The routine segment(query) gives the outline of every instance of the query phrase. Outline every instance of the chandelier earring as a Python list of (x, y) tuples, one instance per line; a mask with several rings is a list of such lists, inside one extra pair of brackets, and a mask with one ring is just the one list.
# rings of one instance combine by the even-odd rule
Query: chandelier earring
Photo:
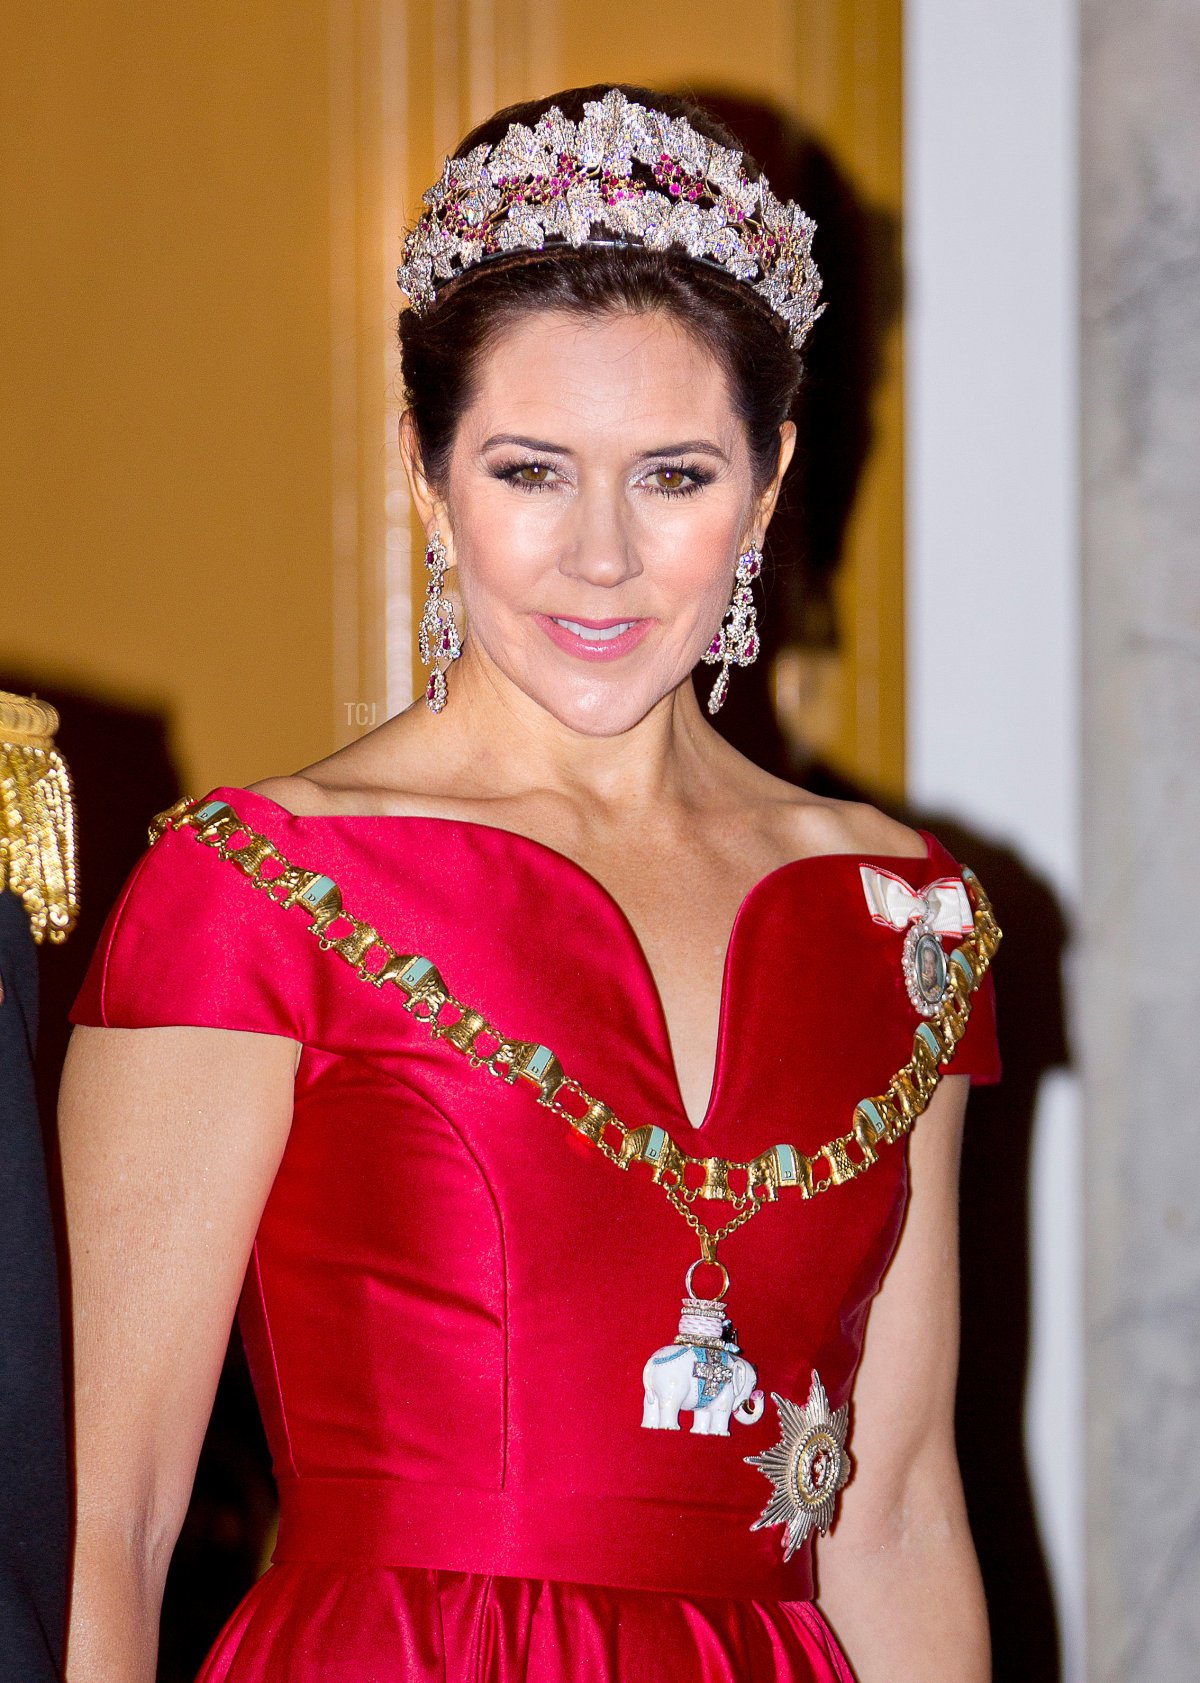
[(750, 587), (761, 571), (764, 552), (752, 541), (746, 551), (738, 557), (732, 598), (716, 634), (702, 658), (706, 664), (717, 664), (721, 667), (708, 700), (707, 709), (710, 715), (716, 715), (727, 695), (730, 667), (751, 665), (760, 653), (756, 609)]
[(460, 657), (462, 644), (451, 601), (442, 593), (449, 554), (436, 527), (429, 540), (425, 558), (428, 577), (424, 606), (419, 626), (418, 640), (421, 662), (432, 669), (425, 693), (426, 706), (435, 714), (440, 713), (447, 701), (446, 673), (450, 665)]

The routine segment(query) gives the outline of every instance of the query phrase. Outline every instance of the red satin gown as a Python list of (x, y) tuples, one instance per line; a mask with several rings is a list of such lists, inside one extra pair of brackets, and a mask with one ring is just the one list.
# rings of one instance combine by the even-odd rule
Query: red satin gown
[[(187, 830), (166, 832), (142, 858), (111, 914), (72, 1020), (125, 1027), (195, 1024), (281, 1035), (302, 1043), (291, 1134), (250, 1255), (239, 1319), (280, 1485), (281, 1523), (272, 1565), (233, 1615), (201, 1673), (204, 1683), (679, 1683), (846, 1683), (850, 1672), (813, 1599), (811, 1539), (784, 1565), (781, 1529), (751, 1530), (773, 1487), (746, 1459), (778, 1441), (777, 1410), (712, 1437), (642, 1428), (642, 1365), (674, 1336), (695, 1239), (642, 1165), (622, 1174), (531, 1092), (478, 1068), (402, 1010), (398, 989), (371, 987), (313, 939), (302, 911), (282, 908)], [(823, 856), (788, 863), (756, 884), (740, 908), (727, 952), (714, 1084), (703, 1128), (693, 1132), (683, 1108), (660, 998), (634, 931), (611, 896), (582, 868), (547, 847), (499, 828), (451, 819), (374, 816), (295, 817), (262, 795), (227, 787), (213, 791), (294, 863), (332, 876), (347, 908), (399, 951), (430, 957), (453, 992), (509, 1035), (550, 1045), (570, 1074), (630, 1126), (659, 1122), (690, 1152), (745, 1160), (784, 1139), (809, 1152), (849, 1127), (855, 1101), (880, 1091), (909, 1056), (917, 1016), (902, 985), (901, 934), (870, 918), (859, 863), (879, 863), (917, 888), (957, 868), (931, 836), (926, 859)], [(870, 1304), (897, 1240), (907, 1195), (905, 1148), (895, 1144), (860, 1178), (809, 1202), (788, 1191), (724, 1244), (731, 1316), (761, 1388), (804, 1405), (815, 1368), (835, 1409), (849, 1398)], [(998, 1063), (989, 977), (954, 1060), (954, 1071), (993, 1081)]]

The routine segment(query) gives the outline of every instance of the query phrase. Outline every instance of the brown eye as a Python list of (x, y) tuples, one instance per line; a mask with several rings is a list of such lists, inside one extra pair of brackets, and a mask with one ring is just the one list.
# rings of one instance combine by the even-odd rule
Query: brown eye
[(551, 470), (547, 464), (539, 463), (527, 463), (521, 465), (516, 476), (522, 483), (534, 485), (542, 485), (548, 482)]
[(691, 483), (682, 469), (673, 467), (656, 469), (652, 476), (658, 489), (671, 492), (683, 490)]

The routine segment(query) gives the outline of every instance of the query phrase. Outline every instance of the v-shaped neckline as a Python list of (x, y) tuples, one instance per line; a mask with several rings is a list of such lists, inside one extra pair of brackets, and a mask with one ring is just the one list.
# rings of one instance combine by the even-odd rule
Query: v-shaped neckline
[(655, 1014), (655, 1028), (676, 1116), (693, 1136), (708, 1132), (719, 1110), (727, 1048), (732, 966), (739, 933), (749, 910), (768, 886), (805, 868), (839, 862), (857, 865), (930, 866), (933, 858), (933, 838), (928, 831), (918, 830), (927, 847), (924, 855), (901, 855), (852, 851), (804, 855), (783, 862), (753, 882), (739, 901), (725, 945), (718, 1005), (718, 1026), (706, 1106), (700, 1122), (693, 1121), (684, 1101), (674, 1046), (660, 986), (634, 924), (614, 894), (585, 866), (552, 845), (508, 827), (451, 815), (388, 813), (362, 813), (296, 814), (272, 799), (253, 790), (224, 785), (213, 790), (210, 795), (246, 795), (269, 806), (292, 824), (335, 824), (434, 825), (506, 838), (554, 861), (602, 901), (624, 933), (646, 985), (646, 993)]

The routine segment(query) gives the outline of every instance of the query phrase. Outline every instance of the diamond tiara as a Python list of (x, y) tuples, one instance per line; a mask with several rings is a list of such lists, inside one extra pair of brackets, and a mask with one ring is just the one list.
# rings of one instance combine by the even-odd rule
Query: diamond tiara
[(815, 224), (795, 203), (778, 201), (764, 178), (748, 179), (741, 154), (705, 137), (684, 120), (632, 102), (615, 88), (599, 101), (588, 102), (578, 124), (551, 106), (532, 128), (514, 122), (497, 144), (476, 146), (465, 158), (447, 158), (441, 179), (422, 196), (425, 209), (406, 236), (398, 281), (416, 315), (433, 304), (437, 289), (475, 266), (511, 254), (543, 251), (549, 246), (638, 245), (651, 250), (683, 249), (692, 259), (714, 265), (748, 287), (785, 323), (792, 346), (798, 350), (825, 306), (817, 304), (822, 280), (810, 253)]

